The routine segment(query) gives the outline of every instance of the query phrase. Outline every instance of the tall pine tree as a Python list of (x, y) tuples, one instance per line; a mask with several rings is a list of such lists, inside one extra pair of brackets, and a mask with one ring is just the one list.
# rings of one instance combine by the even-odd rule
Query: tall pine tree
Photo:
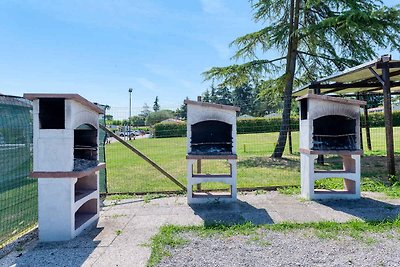
[(158, 96), (156, 96), (153, 106), (154, 113), (155, 112), (156, 112), (160, 110), (160, 106), (158, 102), (159, 100), (158, 101)]
[[(331, 74), (336, 71), (351, 67), (379, 56), (375, 52), (378, 48), (389, 49), (400, 49), (400, 11), (399, 6), (391, 7), (384, 6), (382, 1), (362, 0), (259, 0), (251, 1), (254, 13), (254, 20), (265, 25), (261, 30), (247, 34), (234, 40), (232, 44), (236, 45), (238, 49), (234, 56), (235, 59), (251, 59), (251, 61), (226, 67), (214, 67), (204, 73), (205, 79), (220, 80), (223, 85), (230, 85), (235, 87), (245, 83), (273, 77), (276, 81), (282, 84), (281, 90), (283, 98), (282, 124), (273, 157), (281, 157), (286, 144), (287, 132), (289, 127), (293, 86), (310, 82), (318, 77)], [(276, 50), (281, 55), (274, 59), (260, 59), (262, 53), (270, 50)]]

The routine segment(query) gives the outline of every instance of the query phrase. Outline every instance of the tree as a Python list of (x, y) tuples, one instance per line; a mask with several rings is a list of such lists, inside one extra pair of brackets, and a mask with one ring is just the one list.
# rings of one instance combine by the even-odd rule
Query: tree
[(105, 120), (110, 121), (114, 120), (113, 119), (113, 115), (108, 115), (108, 114), (104, 116), (105, 118)]
[(145, 118), (151, 113), (149, 106), (148, 107), (147, 103), (145, 103), (142, 108), (142, 110), (140, 114), (138, 115)]
[(144, 126), (145, 124), (145, 117), (141, 116), (133, 116), (129, 118), (129, 122), (131, 126)]
[(150, 113), (148, 117), (146, 119), (146, 125), (153, 125), (167, 119), (175, 117), (174, 116), (174, 112), (171, 110), (161, 110), (159, 111)]
[[(367, 103), (367, 108), (373, 108), (378, 107), (383, 105), (383, 96), (381, 95), (373, 95), (365, 94), (367, 95), (363, 95), (362, 100), (366, 101)], [(393, 104), (393, 101), (392, 102)]]
[[(237, 86), (250, 81), (257, 85), (259, 80), (273, 77), (282, 83), (283, 107), (281, 129), (272, 157), (281, 157), (285, 148), (291, 112), (293, 86), (310, 82), (321, 76), (330, 74), (372, 59), (377, 56), (375, 49), (382, 48), (400, 49), (400, 25), (400, 11), (398, 6), (390, 8), (383, 5), (381, 1), (365, 0), (356, 1), (352, 0), (260, 0), (252, 2), (255, 22), (263, 22), (267, 25), (259, 31), (247, 34), (234, 40), (231, 45), (236, 45), (238, 49), (233, 58), (238, 59), (249, 59), (250, 61), (225, 67), (214, 67), (204, 73), (205, 80), (221, 80), (221, 84)], [(264, 52), (274, 49), (281, 55), (274, 59), (260, 59), (260, 51)]]
[(202, 101), (205, 102), (211, 102), (211, 98), (210, 91), (207, 89), (202, 95)]
[(210, 101), (209, 102), (213, 103), (217, 103), (217, 98), (218, 100), (216, 93), (216, 89), (214, 85), (211, 85)]
[[(181, 103), (183, 104), (177, 109), (175, 113), (177, 118), (185, 120), (187, 119), (187, 105), (185, 103)], [(190, 98), (186, 97), (186, 101), (187, 100)]]
[(159, 100), (158, 101), (158, 96), (156, 96), (153, 107), (154, 112), (156, 112), (160, 110), (160, 106), (158, 102)]
[(240, 113), (243, 114), (253, 114), (254, 107), (255, 101), (255, 97), (253, 88), (248, 84), (244, 84), (241, 86), (237, 87), (233, 89), (232, 94), (232, 101), (233, 105), (240, 107)]
[(215, 103), (225, 105), (232, 105), (232, 95), (228, 87), (224, 86), (220, 85), (222, 86), (218, 86), (215, 92), (215, 95), (216, 99)]

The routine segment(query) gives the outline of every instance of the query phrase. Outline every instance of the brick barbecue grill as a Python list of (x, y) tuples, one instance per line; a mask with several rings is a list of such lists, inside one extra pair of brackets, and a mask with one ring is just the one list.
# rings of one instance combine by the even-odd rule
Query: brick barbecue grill
[[(236, 107), (209, 103), (198, 101), (184, 100), (187, 107), (187, 152), (188, 174), (188, 203), (201, 203), (217, 199), (221, 201), (232, 201), (236, 200), (236, 163), (237, 159), (236, 150), (236, 114), (240, 109)], [(193, 165), (197, 162), (198, 171), (201, 170), (201, 160), (227, 160), (230, 165), (230, 173), (225, 175), (201, 174), (193, 174)], [(224, 194), (193, 192), (193, 185), (197, 185), (206, 182), (221, 182), (230, 185), (230, 194)]]
[[(352, 199), (360, 197), (360, 156), (362, 153), (360, 146), (361, 141), (360, 134), (360, 106), (365, 105), (364, 101), (346, 99), (312, 94), (308, 94), (297, 99), (300, 103), (300, 142), (301, 164), (301, 176), (302, 196), (308, 199), (323, 199), (330, 198)], [(343, 170), (316, 171), (314, 167), (314, 162), (318, 155), (327, 155), (332, 154), (339, 155), (343, 161)], [(328, 190), (314, 190), (315, 181), (325, 178), (343, 178), (345, 189), (340, 191)]]
[(102, 109), (77, 94), (25, 94), (24, 97), (33, 101), (33, 171), (30, 176), (38, 179), (38, 186), (39, 240), (44, 241), (59, 241), (72, 239), (90, 225), (96, 222), (99, 216), (99, 170), (105, 167), (105, 163), (98, 163), (98, 142), (99, 114), (103, 113)]

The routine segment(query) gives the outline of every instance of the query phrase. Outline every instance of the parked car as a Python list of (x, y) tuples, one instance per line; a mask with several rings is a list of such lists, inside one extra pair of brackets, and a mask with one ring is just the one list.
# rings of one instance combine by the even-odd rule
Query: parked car
[(131, 131), (124, 131), (119, 133), (119, 136), (122, 137), (131, 137), (131, 138), (135, 136), (140, 136), (145, 134), (145, 131), (141, 130), (135, 130)]
[(143, 130), (136, 130), (135, 129), (134, 134), (138, 136), (144, 135), (147, 133)]
[(131, 137), (131, 138), (135, 136), (135, 135), (134, 131), (122, 131), (124, 132), (120, 132), (119, 135), (121, 137)]

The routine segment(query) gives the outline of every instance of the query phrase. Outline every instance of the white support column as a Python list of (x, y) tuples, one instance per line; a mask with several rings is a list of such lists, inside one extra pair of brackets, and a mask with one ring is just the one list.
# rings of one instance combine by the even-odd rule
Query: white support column
[(188, 159), (187, 162), (187, 198), (188, 204), (191, 204), (193, 201), (193, 166), (196, 161), (197, 160)]
[(236, 159), (234, 160), (228, 160), (229, 163), (231, 168), (231, 179), (229, 180), (231, 187), (231, 199), (232, 201), (236, 201), (237, 199), (237, 161)]
[(301, 195), (306, 199), (312, 199), (314, 195), (314, 184), (315, 180), (314, 173), (314, 161), (318, 156), (319, 155), (314, 155), (301, 153)]

